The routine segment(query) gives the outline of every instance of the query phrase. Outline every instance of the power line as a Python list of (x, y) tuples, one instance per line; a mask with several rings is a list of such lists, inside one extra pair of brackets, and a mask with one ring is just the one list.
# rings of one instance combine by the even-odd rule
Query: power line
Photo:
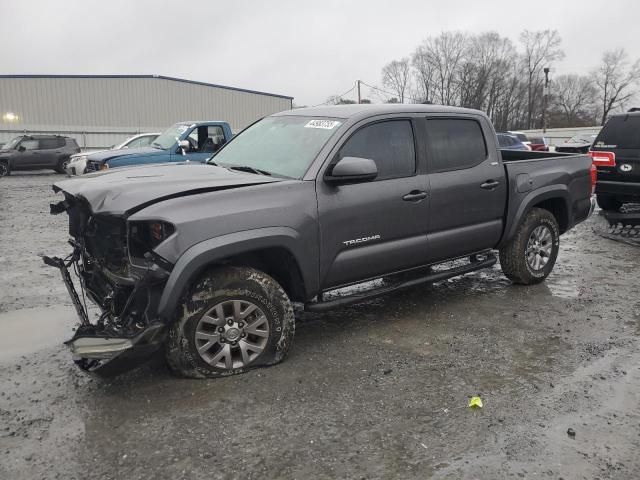
[[(386, 94), (388, 95), (392, 95), (395, 97), (399, 96), (397, 94), (397, 93), (390, 92), (382, 89), (369, 84), (363, 81), (360, 82), (370, 88)], [(404, 96), (404, 98), (411, 100), (415, 102), (420, 102), (420, 100), (409, 96)]]
[(342, 94), (341, 95), (333, 96), (331, 99), (319, 104), (312, 106), (314, 107), (326, 105), (334, 101), (332, 100), (336, 98), (341, 98), (343, 97), (354, 90), (356, 88), (356, 84), (354, 84), (351, 88)]

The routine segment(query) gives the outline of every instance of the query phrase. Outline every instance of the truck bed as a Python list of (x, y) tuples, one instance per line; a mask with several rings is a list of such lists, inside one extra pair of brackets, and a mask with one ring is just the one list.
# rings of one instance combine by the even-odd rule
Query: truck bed
[(545, 192), (540, 197), (539, 192), (554, 191), (556, 199), (544, 205), (552, 211), (558, 211), (560, 218), (566, 218), (566, 223), (560, 222), (561, 233), (587, 218), (591, 210), (591, 183), (590, 168), (592, 161), (588, 154), (558, 154), (554, 152), (514, 151), (501, 150), (503, 157), (503, 164), (509, 184), (509, 200), (507, 204), (505, 231), (505, 239), (511, 238), (519, 220), (530, 207), (532, 198), (537, 198), (536, 203), (545, 197)]

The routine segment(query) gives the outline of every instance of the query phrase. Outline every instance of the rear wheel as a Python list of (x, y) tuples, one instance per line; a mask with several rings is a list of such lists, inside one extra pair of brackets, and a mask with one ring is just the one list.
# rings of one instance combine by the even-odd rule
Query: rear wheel
[(597, 195), (597, 201), (598, 205), (602, 210), (609, 211), (619, 211), (623, 204), (623, 202), (621, 202), (614, 197), (607, 196), (603, 195)]
[(62, 174), (66, 173), (66, 168), (69, 162), (70, 162), (70, 158), (64, 158), (59, 160), (55, 169), (54, 170), (58, 173)]
[(171, 369), (179, 375), (194, 378), (209, 378), (241, 373), (253, 368), (279, 363), (284, 359), (292, 343), (294, 334), (294, 315), (292, 305), (283, 289), (273, 278), (255, 269), (242, 267), (228, 267), (212, 271), (192, 286), (179, 309), (179, 316), (171, 325), (167, 344), (166, 357)]
[(555, 217), (547, 209), (533, 208), (527, 215), (514, 236), (508, 244), (499, 251), (501, 267), (506, 276), (515, 283), (528, 285), (542, 282), (552, 271), (559, 251), (559, 226)]

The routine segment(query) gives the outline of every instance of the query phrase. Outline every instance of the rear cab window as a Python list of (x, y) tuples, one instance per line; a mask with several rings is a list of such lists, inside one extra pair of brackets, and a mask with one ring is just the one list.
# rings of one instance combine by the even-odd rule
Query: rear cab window
[(459, 118), (427, 118), (427, 136), (429, 155), (429, 171), (433, 173), (471, 168), (483, 162), (487, 158), (488, 152), (482, 128), (479, 122), (473, 119)]

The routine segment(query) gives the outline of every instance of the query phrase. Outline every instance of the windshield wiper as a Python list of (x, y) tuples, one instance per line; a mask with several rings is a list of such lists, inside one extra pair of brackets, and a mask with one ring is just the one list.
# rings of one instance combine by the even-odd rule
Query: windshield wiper
[(231, 170), (241, 171), (251, 173), (268, 176), (272, 176), (272, 175), (269, 171), (259, 169), (249, 166), (233, 165), (232, 165), (225, 167)]

